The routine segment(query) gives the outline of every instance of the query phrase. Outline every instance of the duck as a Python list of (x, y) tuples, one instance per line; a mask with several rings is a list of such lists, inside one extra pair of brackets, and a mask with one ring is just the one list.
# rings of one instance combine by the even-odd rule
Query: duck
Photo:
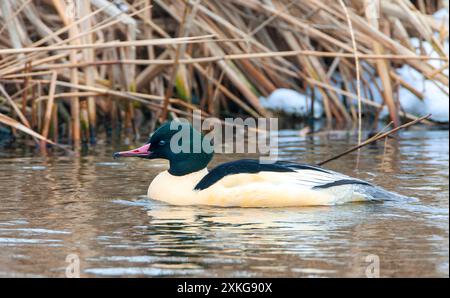
[[(244, 159), (223, 163), (209, 170), (207, 167), (213, 157), (214, 151), (204, 146), (197, 151), (193, 150), (176, 151), (172, 149), (171, 143), (181, 128), (175, 129), (170, 125), (173, 120), (162, 125), (150, 136), (149, 141), (137, 149), (113, 153), (113, 158), (126, 157), (134, 157), (151, 160), (156, 159), (164, 159), (169, 161), (169, 168), (155, 177), (148, 188), (147, 195), (150, 199), (164, 202), (173, 205), (203, 205), (221, 207), (289, 207), (336, 205), (352, 202), (380, 201), (389, 199), (397, 195), (365, 181), (314, 165), (282, 161), (278, 161), (271, 163), (263, 163), (255, 159)], [(190, 144), (194, 137), (199, 137), (204, 145), (204, 135), (195, 129), (189, 124), (190, 138)], [(178, 139), (177, 144), (184, 145), (179, 143), (184, 139)]]

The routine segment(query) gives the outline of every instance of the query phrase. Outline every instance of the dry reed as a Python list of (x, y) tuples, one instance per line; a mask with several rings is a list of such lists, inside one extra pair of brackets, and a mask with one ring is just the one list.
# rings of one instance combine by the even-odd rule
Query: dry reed
[[(400, 126), (400, 116), (415, 120), (415, 116), (404, 112), (399, 104), (397, 90), (400, 85), (423, 99), (422, 91), (406, 82), (396, 73), (395, 68), (407, 64), (427, 78), (448, 87), (448, 60), (442, 43), (448, 38), (448, 27), (436, 21), (431, 14), (444, 6), (443, 1), (421, 1), (417, 8), (414, 1), (402, 0), (357, 1), (281, 0), (266, 1), (252, 0), (210, 1), (202, 0), (142, 0), (138, 1), (76, 0), (1, 0), (0, 5), (0, 122), (20, 130), (38, 140), (53, 144), (63, 142), (79, 148), (81, 143), (96, 142), (97, 135), (107, 133), (110, 128), (121, 128), (128, 137), (138, 138), (143, 118), (150, 119), (153, 127), (157, 121), (189, 115), (192, 110), (199, 109), (206, 115), (222, 116), (234, 113), (255, 117), (271, 115), (259, 102), (259, 96), (267, 96), (277, 88), (289, 88), (305, 93), (309, 88), (321, 96), (328, 124), (347, 125), (356, 120), (361, 130), (361, 114), (377, 114), (386, 105), (394, 126)], [(410, 42), (412, 36), (428, 42), (440, 56), (434, 57), (416, 53)], [(382, 103), (374, 101), (371, 88), (376, 88), (382, 96)], [(367, 76), (380, 78), (380, 85), (371, 85)], [(432, 60), (444, 61), (440, 67), (433, 66)], [(343, 79), (342, 87), (337, 87), (336, 76)], [(374, 9), (370, 3), (380, 3)]]

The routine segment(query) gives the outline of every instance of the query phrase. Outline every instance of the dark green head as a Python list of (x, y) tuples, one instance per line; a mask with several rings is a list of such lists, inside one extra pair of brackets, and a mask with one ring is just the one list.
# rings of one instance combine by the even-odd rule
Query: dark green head
[(207, 166), (213, 156), (213, 147), (210, 141), (206, 139), (201, 133), (193, 128), (188, 122), (180, 121), (171, 121), (165, 123), (152, 134), (149, 141), (142, 147), (132, 150), (114, 153), (113, 157), (137, 157), (149, 159), (154, 159), (159, 158), (168, 160), (170, 164), (169, 172), (173, 175), (180, 176), (201, 170)]

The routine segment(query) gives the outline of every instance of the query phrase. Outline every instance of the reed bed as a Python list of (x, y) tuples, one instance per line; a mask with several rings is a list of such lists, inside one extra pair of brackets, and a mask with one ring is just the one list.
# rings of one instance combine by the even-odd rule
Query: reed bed
[[(446, 1), (374, 0), (370, 1), (348, 0), (291, 0), (145, 0), (137, 1), (113, 0), (1, 0), (0, 8), (0, 123), (24, 132), (38, 142), (69, 145), (76, 149), (82, 144), (94, 144), (117, 131), (129, 142), (168, 118), (189, 117), (193, 109), (200, 109), (205, 116), (247, 115), (253, 117), (266, 117), (271, 115), (260, 102), (260, 96), (266, 97), (279, 88), (287, 88), (310, 94), (310, 105), (320, 96), (328, 127), (358, 124), (361, 131), (361, 118), (367, 115), (377, 117), (381, 109), (387, 106), (393, 126), (400, 126), (403, 118), (418, 119), (403, 111), (398, 99), (398, 88), (406, 88), (420, 99), (424, 96), (419, 88), (406, 82), (396, 71), (399, 66), (408, 65), (429, 80), (448, 89), (448, 56), (444, 44), (448, 37), (448, 23), (436, 21), (432, 14), (446, 5)], [(411, 43), (412, 37), (428, 43), (438, 55), (431, 56), (424, 52), (419, 54)], [(382, 95), (382, 101), (376, 101), (373, 95), (374, 89)]]

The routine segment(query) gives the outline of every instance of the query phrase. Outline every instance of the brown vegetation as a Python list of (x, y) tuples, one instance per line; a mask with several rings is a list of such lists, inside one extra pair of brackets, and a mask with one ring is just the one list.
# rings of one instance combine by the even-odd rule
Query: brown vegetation
[[(449, 67), (442, 41), (448, 37), (448, 29), (429, 15), (441, 7), (443, 1), (398, 1), (308, 0), (301, 1), (275, 0), (270, 1), (248, 0), (144, 0), (138, 1), (70, 0), (2, 0), (0, 6), (0, 122), (25, 132), (37, 140), (54, 143), (63, 142), (78, 147), (82, 141), (95, 143), (97, 133), (104, 132), (104, 127), (121, 128), (126, 138), (138, 137), (142, 117), (151, 118), (153, 122), (189, 115), (191, 110), (200, 108), (204, 115), (224, 116), (234, 112), (256, 117), (269, 115), (259, 102), (259, 96), (267, 96), (277, 88), (290, 88), (301, 91), (311, 87), (321, 94), (327, 122), (341, 124), (359, 122), (363, 113), (377, 113), (385, 104), (395, 126), (400, 126), (401, 116), (415, 120), (414, 116), (403, 113), (398, 104), (396, 91), (400, 85), (420, 97), (422, 93), (395, 73), (395, 66), (408, 64), (428, 78), (448, 86), (449, 82), (443, 68), (437, 69), (430, 64), (430, 57), (416, 54), (409, 42), (413, 36), (430, 43)], [(383, 105), (372, 100), (368, 77), (380, 77), (382, 83), (376, 87), (383, 95)], [(334, 73), (338, 73), (345, 83), (338, 89), (332, 82)], [(358, 105), (344, 105), (342, 97)]]

